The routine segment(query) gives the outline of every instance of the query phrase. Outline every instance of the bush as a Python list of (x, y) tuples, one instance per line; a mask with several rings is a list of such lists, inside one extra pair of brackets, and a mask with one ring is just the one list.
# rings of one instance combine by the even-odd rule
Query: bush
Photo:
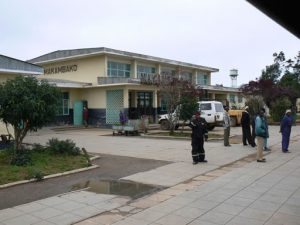
[(40, 144), (35, 143), (32, 145), (32, 149), (31, 150), (35, 152), (40, 152), (38, 153), (46, 152), (44, 151), (48, 148), (46, 148)]
[(35, 179), (37, 181), (42, 181), (44, 179), (44, 175), (41, 171), (35, 170), (31, 170), (28, 172), (28, 176), (25, 178), (30, 179)]
[(14, 154), (12, 154), (11, 165), (22, 166), (24, 166), (32, 164), (31, 154), (30, 150), (26, 149), (23, 149), (18, 151)]
[(68, 139), (64, 141), (64, 140), (61, 141), (56, 138), (53, 138), (48, 141), (47, 145), (49, 145), (50, 152), (51, 151), (52, 151), (57, 154), (63, 154), (74, 155), (78, 155), (80, 154), (80, 150), (79, 147), (76, 147), (76, 144), (72, 141)]
[(270, 112), (271, 116), (273, 121), (277, 122), (281, 121), (281, 120), (285, 113), (286, 109), (290, 108), (292, 104), (290, 100), (286, 97), (282, 97), (271, 103)]
[(248, 97), (246, 102), (245, 105), (247, 105), (249, 108), (249, 114), (250, 114), (252, 118), (256, 116), (256, 115), (259, 111), (260, 109), (264, 107), (264, 102), (262, 98), (263, 97), (257, 96), (252, 96)]

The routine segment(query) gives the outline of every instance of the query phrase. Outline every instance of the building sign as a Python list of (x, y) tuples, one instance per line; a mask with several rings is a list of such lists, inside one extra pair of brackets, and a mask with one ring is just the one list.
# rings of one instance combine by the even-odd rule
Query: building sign
[(44, 74), (48, 75), (51, 74), (56, 74), (60, 73), (73, 72), (77, 71), (77, 67), (78, 67), (75, 63), (74, 65), (70, 65), (62, 66), (55, 67), (45, 68), (44, 70)]

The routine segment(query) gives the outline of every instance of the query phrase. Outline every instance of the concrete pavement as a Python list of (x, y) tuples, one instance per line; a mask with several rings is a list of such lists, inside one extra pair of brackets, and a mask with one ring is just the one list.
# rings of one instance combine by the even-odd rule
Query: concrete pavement
[[(297, 126), (293, 127), (292, 134), (291, 153), (285, 154), (281, 152), (280, 143), (281, 138), (277, 126), (270, 126), (270, 145), (273, 151), (266, 156), (267, 163), (258, 163), (249, 156), (256, 152), (252, 147), (245, 147), (240, 144), (233, 144), (230, 148), (224, 147), (222, 142), (205, 142), (208, 164), (191, 165), (190, 141), (176, 141), (147, 139), (136, 137), (121, 137), (101, 136), (107, 131), (96, 130), (57, 132), (47, 130), (28, 136), (25, 141), (33, 143), (44, 143), (49, 139), (49, 135), (63, 139), (69, 138), (75, 141), (79, 147), (84, 147), (90, 152), (112, 154), (152, 159), (167, 160), (173, 163), (156, 169), (122, 178), (128, 180), (157, 185), (162, 185), (169, 188), (159, 192), (134, 201), (125, 197), (109, 195), (96, 194), (83, 190), (52, 197), (16, 207), (0, 210), (0, 224), (69, 224), (82, 221), (76, 224), (114, 224), (118, 225), (125, 224), (183, 225), (188, 224), (227, 224), (231, 225), (240, 224), (254, 224), (280, 225), (300, 224), (300, 152), (297, 147), (300, 141), (300, 130)], [(232, 134), (241, 134), (241, 128), (232, 128)]]

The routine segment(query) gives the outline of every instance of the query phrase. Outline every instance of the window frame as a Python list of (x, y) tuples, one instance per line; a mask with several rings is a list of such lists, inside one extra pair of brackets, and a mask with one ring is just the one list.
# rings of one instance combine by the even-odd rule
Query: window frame
[(107, 62), (107, 76), (110, 77), (118, 77), (129, 78), (131, 75), (131, 64), (110, 60), (108, 61)]

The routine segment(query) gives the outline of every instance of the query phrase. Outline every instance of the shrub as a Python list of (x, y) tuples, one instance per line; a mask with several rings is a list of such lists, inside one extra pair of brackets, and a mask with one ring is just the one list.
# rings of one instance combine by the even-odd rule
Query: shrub
[(264, 105), (265, 105), (263, 100), (262, 97), (258, 96), (250, 96), (246, 98), (248, 99), (247, 100), (245, 104), (246, 105), (249, 107), (249, 114), (250, 114), (252, 118), (256, 116), (256, 115), (259, 111), (260, 109), (264, 107)]
[(66, 140), (61, 140), (61, 141), (56, 138), (53, 138), (48, 141), (47, 145), (49, 145), (49, 150), (57, 154), (63, 154), (74, 155), (78, 155), (80, 154), (80, 150), (79, 147), (76, 147), (76, 144), (72, 141), (68, 139)]
[(41, 171), (35, 170), (31, 170), (28, 172), (28, 176), (25, 178), (30, 179), (35, 179), (37, 181), (42, 181), (44, 179), (44, 175)]
[(32, 145), (32, 149), (31, 150), (35, 152), (40, 152), (40, 153), (45, 151), (47, 149), (45, 147), (40, 144), (35, 143)]
[(24, 166), (32, 164), (31, 154), (30, 150), (26, 149), (23, 149), (18, 151), (14, 154), (12, 154), (11, 165), (22, 166)]
[(292, 104), (290, 100), (286, 97), (282, 97), (271, 103), (270, 113), (273, 121), (277, 122), (281, 121), (281, 120), (285, 113), (286, 109), (290, 108)]

